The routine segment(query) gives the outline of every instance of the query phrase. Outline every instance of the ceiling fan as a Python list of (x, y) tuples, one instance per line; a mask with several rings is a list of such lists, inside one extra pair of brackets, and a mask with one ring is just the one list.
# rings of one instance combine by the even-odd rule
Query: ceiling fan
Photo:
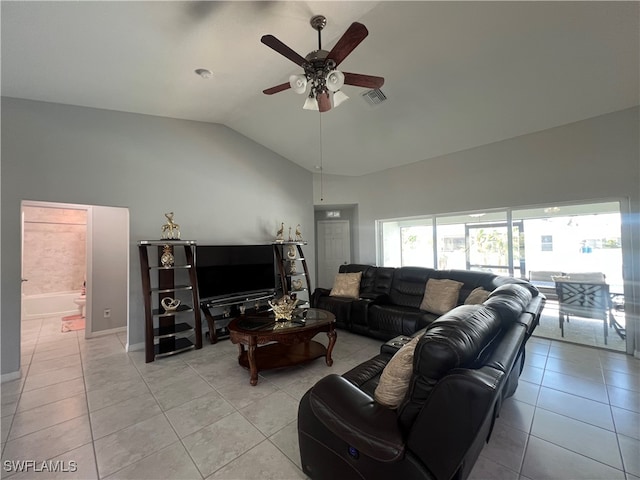
[(384, 83), (384, 77), (342, 72), (335, 68), (368, 36), (368, 31), (362, 23), (353, 22), (333, 48), (329, 51), (323, 50), (321, 42), (321, 31), (326, 25), (326, 18), (321, 15), (315, 15), (310, 19), (310, 24), (318, 33), (318, 49), (303, 57), (272, 35), (265, 35), (261, 38), (261, 42), (295, 63), (304, 68), (304, 74), (291, 75), (288, 82), (266, 89), (263, 93), (270, 95), (292, 88), (297, 94), (304, 94), (310, 84), (309, 93), (303, 108), (325, 112), (338, 105), (348, 98), (340, 89), (344, 84), (373, 89), (380, 88)]

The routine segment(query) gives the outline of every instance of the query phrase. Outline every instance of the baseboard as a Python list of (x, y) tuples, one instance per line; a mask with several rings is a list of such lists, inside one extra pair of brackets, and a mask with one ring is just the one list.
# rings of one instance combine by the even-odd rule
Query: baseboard
[(127, 342), (126, 349), (127, 352), (144, 350), (145, 348), (145, 343), (143, 342), (136, 344), (128, 344)]
[(21, 377), (21, 373), (19, 369), (18, 371), (12, 372), (6, 374), (2, 374), (0, 377), (0, 383), (4, 383), (10, 381), (18, 379)]
[(99, 332), (90, 332), (89, 331), (85, 338), (94, 338), (102, 336), (109, 335), (122, 332), (126, 333), (128, 327), (124, 326), (123, 327), (119, 327), (111, 329), (98, 331)]

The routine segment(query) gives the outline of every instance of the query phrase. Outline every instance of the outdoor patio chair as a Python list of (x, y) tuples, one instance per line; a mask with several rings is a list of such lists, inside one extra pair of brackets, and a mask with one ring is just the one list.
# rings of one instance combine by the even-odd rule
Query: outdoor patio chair
[(608, 335), (608, 327), (611, 305), (611, 301), (609, 293), (609, 285), (603, 282), (586, 281), (575, 279), (568, 275), (569, 278), (555, 278), (556, 293), (558, 297), (559, 315), (559, 325), (562, 337), (564, 337), (564, 321), (569, 322), (570, 315), (590, 318), (601, 319), (603, 323), (604, 343), (606, 346)]

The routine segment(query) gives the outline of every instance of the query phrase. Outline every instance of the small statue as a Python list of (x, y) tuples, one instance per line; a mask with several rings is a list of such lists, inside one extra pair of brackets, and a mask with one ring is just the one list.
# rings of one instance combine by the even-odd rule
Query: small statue
[(171, 267), (174, 265), (174, 257), (172, 251), (172, 246), (170, 245), (164, 245), (163, 249), (163, 253), (161, 256), (161, 262), (162, 266), (166, 268)]
[(290, 260), (288, 263), (288, 273), (291, 275), (296, 275), (297, 273), (297, 269), (295, 260)]
[(284, 223), (281, 223), (281, 227), (277, 230), (276, 237), (275, 241), (280, 243), (284, 241)]
[(180, 226), (173, 221), (174, 212), (170, 212), (164, 214), (167, 219), (167, 223), (162, 226), (162, 234), (161, 239), (175, 239), (180, 240), (180, 229), (179, 231)]
[(289, 232), (288, 241), (291, 242), (293, 241), (293, 239), (291, 235), (291, 231), (292, 229), (293, 228), (289, 227)]
[(302, 235), (301, 230), (301, 226), (299, 223), (296, 227), (295, 234), (295, 241), (299, 241), (300, 242), (304, 241)]
[(292, 260), (295, 259), (296, 259), (297, 254), (295, 245), (288, 245), (287, 250), (287, 257)]
[(286, 295), (274, 301), (269, 300), (268, 304), (272, 307), (276, 321), (291, 321), (293, 313), (298, 302), (297, 298), (293, 296), (288, 296)]

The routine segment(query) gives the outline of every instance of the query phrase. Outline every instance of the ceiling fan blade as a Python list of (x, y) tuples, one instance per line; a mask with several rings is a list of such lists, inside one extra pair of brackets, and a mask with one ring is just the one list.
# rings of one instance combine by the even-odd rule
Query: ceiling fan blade
[(306, 59), (297, 53), (289, 47), (272, 35), (265, 35), (261, 37), (261, 42), (295, 63), (304, 68), (308, 63)]
[(344, 76), (344, 84), (350, 85), (374, 89), (382, 87), (384, 83), (384, 78), (382, 77), (367, 75), (343, 72)]
[(351, 25), (335, 45), (327, 56), (328, 59), (334, 60), (337, 66), (368, 36), (368, 29), (362, 24), (354, 21)]
[(328, 91), (323, 93), (319, 93), (316, 98), (318, 102), (319, 111), (321, 112), (325, 112), (330, 110), (331, 108), (331, 103)]
[(263, 90), (263, 94), (271, 95), (285, 90), (291, 88), (290, 83), (288, 82)]

